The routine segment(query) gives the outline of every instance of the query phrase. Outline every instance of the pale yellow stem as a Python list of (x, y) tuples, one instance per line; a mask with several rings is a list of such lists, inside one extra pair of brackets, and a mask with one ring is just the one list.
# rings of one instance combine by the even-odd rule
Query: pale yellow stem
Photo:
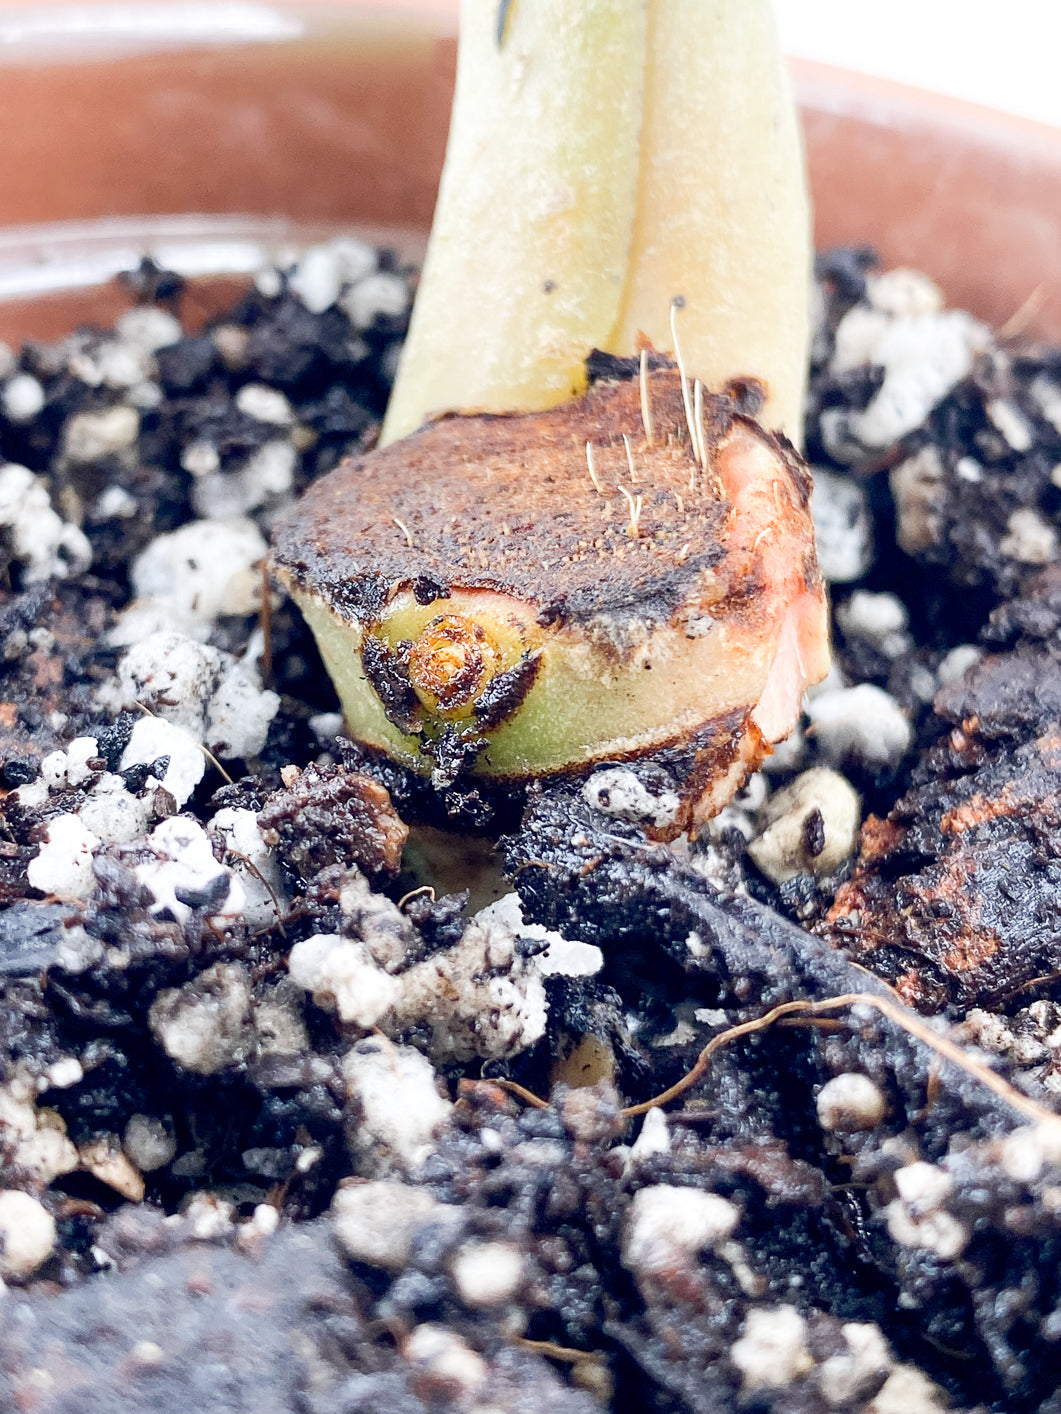
[(651, 0), (639, 187), (627, 285), (616, 323), (605, 347), (614, 353), (631, 354), (641, 332), (658, 348), (672, 349), (668, 304), (673, 296), (685, 297), (675, 322), (687, 372), (715, 392), (734, 375), (754, 375), (767, 383), (770, 397), (761, 419), (799, 443), (808, 356), (811, 228), (800, 133), (777, 38), (770, 0)]
[(515, 0), (503, 44), (496, 42), (497, 0), (463, 0), (456, 95), (446, 165), (416, 309), (384, 429), (384, 441), (395, 441), (441, 410), (530, 411), (554, 405), (583, 388), (583, 360), (594, 346), (625, 356), (637, 352), (639, 334), (671, 353), (670, 306), (677, 295), (685, 302), (676, 324), (686, 368), (712, 390), (740, 373), (764, 379), (772, 397), (763, 420), (798, 438), (806, 356), (809, 273), (809, 218), (797, 128), (767, 0)]

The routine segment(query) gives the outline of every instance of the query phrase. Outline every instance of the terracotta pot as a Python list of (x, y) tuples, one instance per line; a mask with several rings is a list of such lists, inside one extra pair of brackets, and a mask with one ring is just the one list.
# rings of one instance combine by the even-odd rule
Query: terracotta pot
[[(0, 0), (0, 130), (5, 134), (0, 185), (0, 339), (55, 336), (85, 318), (113, 317), (121, 297), (104, 277), (144, 249), (181, 250), (186, 264), (236, 270), (263, 243), (270, 248), (349, 227), (387, 234), (405, 251), (415, 254), (429, 223), (443, 153), (454, 68), (456, 0), (391, 0), (385, 3), (216, 6), (141, 0), (132, 29), (105, 28), (107, 8)], [(805, 121), (819, 244), (872, 243), (888, 264), (914, 264), (938, 278), (951, 300), (999, 324), (1017, 314), (1031, 333), (1061, 338), (1061, 131), (857, 75), (802, 63), (792, 66)]]

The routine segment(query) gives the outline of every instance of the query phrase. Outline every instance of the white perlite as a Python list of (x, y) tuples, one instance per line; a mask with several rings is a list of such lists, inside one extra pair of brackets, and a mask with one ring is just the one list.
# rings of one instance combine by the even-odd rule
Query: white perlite
[(218, 928), (241, 918), (244, 898), (242, 885), (229, 868), (215, 860), (208, 835), (198, 822), (185, 816), (174, 816), (159, 823), (137, 850), (139, 858), (134, 867), (137, 880), (155, 896), (150, 911), (157, 913), (167, 909), (178, 922), (183, 922), (191, 912), (190, 906), (177, 897), (178, 892), (188, 895), (207, 894), (216, 901), (211, 908), (210, 919)]
[(23, 583), (30, 583), (54, 577), (63, 578), (79, 575), (89, 568), (92, 557), (91, 546), (82, 532), (75, 526), (64, 521), (52, 507), (45, 483), (24, 466), (14, 463), (0, 464), (0, 527), (9, 529), (12, 555), (21, 566)]
[(122, 1146), (125, 1153), (141, 1172), (146, 1173), (165, 1167), (173, 1158), (176, 1152), (176, 1140), (174, 1135), (158, 1117), (135, 1113), (129, 1118), (122, 1136)]
[(126, 341), (112, 338), (98, 340), (91, 336), (75, 339), (68, 363), (68, 370), (78, 379), (91, 387), (103, 386), (125, 390), (141, 385), (157, 371), (153, 358), (144, 350)]
[(803, 874), (826, 876), (835, 872), (855, 850), (861, 819), (861, 808), (858, 794), (843, 775), (826, 768), (815, 768), (804, 773), (769, 798), (761, 812), (762, 832), (748, 845), (748, 852), (760, 870), (776, 884)]
[(248, 974), (241, 964), (217, 963), (181, 987), (160, 992), (151, 1006), (148, 1017), (151, 1031), (168, 1056), (185, 1069), (198, 1074), (213, 1075), (244, 1059), (254, 1044), (250, 1021), (251, 988)]
[(498, 923), (511, 929), (518, 938), (546, 942), (548, 947), (534, 959), (538, 970), (542, 975), (593, 976), (603, 967), (603, 951), (595, 945), (565, 938), (559, 933), (541, 925), (525, 923), (518, 894), (512, 891), (476, 913), (476, 920), (485, 926)]
[(801, 1314), (791, 1305), (781, 1305), (771, 1309), (754, 1309), (749, 1311), (741, 1337), (731, 1346), (730, 1357), (743, 1376), (742, 1387), (746, 1390), (768, 1387), (783, 1387), (814, 1365), (806, 1344), (806, 1324)]
[(830, 765), (839, 766), (850, 759), (870, 768), (893, 768), (899, 764), (909, 747), (912, 737), (910, 721), (898, 702), (886, 692), (873, 684), (863, 683), (854, 687), (836, 689), (817, 694), (810, 698), (807, 709), (815, 739), (822, 755)]
[(104, 687), (99, 694), (101, 704), (116, 710), (128, 710), (138, 705), (187, 732), (222, 759), (252, 758), (262, 751), (271, 721), (280, 707), (278, 695), (262, 689), (252, 664), (209, 646), (181, 632), (155, 632), (128, 649), (119, 662), (117, 681)]
[(10, 1150), (10, 1161), (45, 1186), (57, 1177), (72, 1171), (78, 1166), (78, 1152), (67, 1136), (62, 1119), (52, 1111), (38, 1111), (24, 1096), (13, 1094), (14, 1086), (0, 1087), (0, 1129), (3, 1133), (5, 1146)]
[(859, 579), (869, 569), (874, 557), (873, 531), (865, 491), (855, 482), (823, 469), (814, 468), (810, 503), (819, 568), (824, 579), (830, 583), (846, 583)]
[(886, 657), (897, 658), (908, 652), (913, 644), (908, 632), (909, 616), (906, 606), (898, 596), (890, 593), (874, 593), (857, 589), (837, 610), (837, 621), (846, 636), (860, 638), (872, 644)]
[(990, 421), (1001, 434), (1009, 447), (1018, 452), (1026, 452), (1032, 447), (1034, 439), (1034, 429), (1017, 405), (1008, 399), (996, 398), (985, 403), (985, 410)]
[(547, 1011), (543, 981), (535, 959), (525, 959), (518, 949), (518, 934), (506, 920), (485, 910), (469, 922), (459, 942), (394, 976), (390, 970), (399, 967), (413, 938), (407, 922), (389, 902), (371, 894), (365, 881), (357, 875), (341, 892), (340, 906), (350, 921), (349, 930), (361, 936), (317, 935), (293, 947), (288, 964), (292, 978), (313, 995), (318, 1004), (337, 1011), (344, 1022), (367, 1029), (378, 1025), (387, 1035), (397, 1035), (415, 1025), (430, 1029), (430, 1058), (437, 1064), (481, 1058), (501, 1059), (534, 1045), (544, 1032)]
[(593, 773), (582, 788), (584, 800), (601, 813), (655, 828), (663, 828), (673, 824), (681, 808), (680, 798), (672, 791), (663, 791), (655, 795), (647, 789), (633, 770), (623, 767), (608, 767)]
[(237, 518), (226, 521), (194, 521), (169, 534), (156, 537), (134, 561), (130, 575), (137, 599), (123, 617), (111, 639), (118, 644), (139, 642), (150, 608), (158, 627), (168, 626), (205, 641), (218, 615), (244, 616), (256, 612), (261, 600), (261, 575), (257, 568), (267, 552), (265, 541), (252, 520)]
[(866, 281), (866, 299), (874, 308), (894, 316), (926, 315), (940, 312), (945, 306), (945, 299), (942, 291), (931, 279), (921, 272), (907, 267), (898, 267), (888, 271), (868, 274)]
[(313, 994), (314, 1002), (324, 1009), (336, 1011), (343, 1023), (352, 1023), (367, 1030), (376, 1025), (397, 1002), (402, 990), (401, 980), (386, 973), (374, 960), (364, 942), (346, 939), (338, 935), (318, 934), (299, 942), (292, 948), (288, 961), (288, 969), (293, 982)]
[(938, 666), (937, 674), (940, 684), (946, 684), (958, 680), (973, 666), (983, 658), (984, 650), (977, 645), (969, 644), (959, 644), (944, 655)]
[(950, 1402), (943, 1390), (912, 1366), (900, 1365), (894, 1369), (877, 1395), (865, 1405), (864, 1414), (943, 1414), (950, 1406)]
[(435, 1380), (457, 1387), (453, 1393), (462, 1409), (487, 1378), (486, 1362), (458, 1336), (440, 1325), (422, 1324), (414, 1329), (406, 1341), (403, 1352), (407, 1361), (425, 1368)]
[(856, 1072), (849, 1072), (834, 1077), (824, 1084), (818, 1094), (816, 1104), (819, 1123), (826, 1132), (871, 1130), (879, 1124), (887, 1111), (886, 1097), (877, 1085), (866, 1075)]
[(125, 843), (137, 838), (145, 831), (151, 811), (150, 801), (139, 798), (128, 791), (121, 775), (105, 773), (96, 780), (88, 799), (78, 812), (81, 822), (104, 843)]
[(306, 251), (287, 279), (291, 290), (312, 313), (319, 314), (335, 304), (344, 285), (360, 280), (375, 270), (377, 258), (374, 250), (366, 244), (351, 238), (340, 237), (328, 243), (313, 247)]
[(289, 438), (274, 438), (264, 443), (238, 470), (216, 471), (203, 475), (192, 487), (192, 501), (197, 514), (206, 521), (239, 518), (282, 497), (291, 489), (298, 460), (296, 449)]
[(32, 421), (43, 409), (45, 402), (45, 395), (43, 387), (37, 379), (27, 372), (13, 376), (4, 386), (1, 394), (3, 410), (8, 420), (16, 424), (22, 424)]
[(503, 1304), (514, 1299), (523, 1281), (523, 1255), (515, 1244), (499, 1241), (470, 1243), (457, 1254), (453, 1262), (452, 1275), (459, 1296), (466, 1305), (477, 1308), (485, 1308)]
[(253, 759), (263, 750), (270, 725), (280, 706), (280, 698), (275, 692), (262, 688), (257, 672), (246, 659), (236, 660), (222, 653), (222, 671), (217, 687), (206, 706), (205, 742), (213, 754), (223, 759)]
[(356, 282), (344, 293), (339, 302), (341, 307), (356, 329), (368, 329), (381, 317), (397, 318), (403, 315), (408, 307), (410, 295), (406, 282), (396, 274), (377, 271)]
[(691, 1188), (662, 1184), (639, 1190), (632, 1199), (625, 1223), (621, 1249), (623, 1265), (641, 1278), (687, 1262), (703, 1250), (715, 1248), (731, 1237), (739, 1221), (739, 1211), (733, 1203), (719, 1195)]
[(294, 416), (291, 405), (286, 396), (279, 390), (263, 384), (245, 384), (236, 394), (234, 401), (238, 410), (247, 416), (268, 425), (284, 427), (290, 426), (294, 420)]
[(156, 306), (142, 304), (127, 311), (117, 320), (116, 331), (122, 339), (149, 353), (155, 353), (160, 349), (178, 342), (184, 336), (180, 321), (172, 314)]
[(0, 1194), (0, 1276), (9, 1279), (25, 1279), (46, 1261), (54, 1249), (56, 1240), (56, 1226), (52, 1215), (32, 1196), (19, 1190), (2, 1190)]
[(1032, 508), (1026, 507), (1014, 510), (1007, 520), (1007, 534), (1001, 539), (999, 547), (1004, 555), (1023, 564), (1032, 565), (1043, 565), (1051, 563), (1057, 558), (1058, 546), (1057, 529)]
[(81, 464), (90, 463), (132, 447), (139, 435), (140, 421), (138, 410), (126, 404), (119, 404), (100, 412), (87, 412), (76, 414), (67, 421), (63, 429), (63, 453), (69, 461)]
[(631, 1148), (628, 1160), (630, 1166), (648, 1160), (657, 1154), (670, 1152), (670, 1137), (665, 1110), (658, 1107), (649, 1110), (644, 1118), (640, 1132)]
[(453, 1104), (438, 1093), (435, 1073), (429, 1061), (419, 1051), (374, 1037), (357, 1044), (344, 1059), (343, 1072), (349, 1102), (360, 1118), (351, 1135), (351, 1144), (360, 1171), (379, 1177), (397, 1173), (418, 1171), (433, 1150), (437, 1134), (449, 1119)]
[(65, 813), (54, 817), (47, 826), (44, 843), (27, 868), (27, 879), (31, 887), (61, 898), (87, 898), (96, 886), (92, 866), (94, 851), (100, 846), (100, 839), (88, 829), (77, 815)]
[(831, 1356), (821, 1363), (818, 1370), (819, 1385), (827, 1403), (833, 1408), (842, 1409), (847, 1408), (866, 1396), (894, 1366), (894, 1359), (879, 1327), (874, 1323), (845, 1323), (840, 1330), (847, 1347), (847, 1353)]
[(155, 715), (187, 731), (199, 741), (203, 738), (205, 707), (215, 688), (221, 671), (221, 654), (218, 650), (179, 632), (157, 632), (129, 648), (118, 663), (118, 691), (110, 704), (117, 710), (130, 710), (140, 704)]
[(548, 1016), (544, 985), (538, 970), (518, 953), (516, 934), (495, 920), (472, 919), (459, 943), (414, 966), (401, 975), (402, 992), (393, 1012), (399, 1029), (424, 1020), (432, 1028), (431, 1057), (438, 1063), (469, 1060), (475, 1056), (500, 1060), (533, 1046), (543, 1034)]
[(886, 1206), (885, 1213), (889, 1233), (895, 1242), (902, 1246), (928, 1249), (943, 1260), (953, 1260), (959, 1256), (967, 1244), (971, 1234), (964, 1224), (944, 1209), (943, 1205), (954, 1189), (954, 1180), (950, 1174), (930, 1164), (918, 1161), (896, 1171), (894, 1179), (899, 1196)]
[(427, 1225), (456, 1223), (462, 1215), (459, 1208), (442, 1204), (426, 1190), (391, 1180), (373, 1180), (340, 1187), (335, 1194), (330, 1211), (336, 1237), (349, 1258), (396, 1273), (407, 1266), (411, 1258), (413, 1242), (418, 1232)]
[(286, 899), (276, 855), (263, 841), (255, 812), (248, 809), (225, 807), (214, 815), (208, 827), (208, 833), (212, 841), (222, 846), (224, 862), (233, 869), (244, 888), (244, 918), (250, 930), (271, 926), (286, 912)]
[(858, 304), (844, 316), (837, 329), (831, 370), (835, 376), (866, 365), (884, 369), (883, 383), (864, 411), (846, 415), (847, 430), (866, 449), (880, 449), (890, 446), (922, 424), (927, 416), (972, 369), (976, 356), (987, 347), (991, 336), (987, 327), (961, 310), (894, 315)]
[(186, 731), (159, 717), (145, 717), (135, 723), (130, 738), (123, 751), (119, 768), (124, 771), (135, 765), (151, 765), (163, 758), (168, 758), (168, 764), (157, 783), (172, 795), (179, 808), (187, 801), (206, 772), (206, 759), (197, 740)]

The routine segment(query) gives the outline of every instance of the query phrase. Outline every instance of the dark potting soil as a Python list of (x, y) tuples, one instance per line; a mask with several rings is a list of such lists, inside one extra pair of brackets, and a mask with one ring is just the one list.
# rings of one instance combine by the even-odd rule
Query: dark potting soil
[[(508, 804), (453, 790), (448, 806), (498, 833), (509, 894), (496, 904), (418, 888), (409, 863), (440, 839), (408, 827), (429, 812), (422, 786), (349, 745), (309, 633), (261, 573), (272, 520), (313, 479), (374, 437), (404, 330), (412, 280), (384, 256), (344, 242), (328, 248), (344, 293), (323, 311), (306, 307), (296, 273), (267, 270), (237, 308), (195, 334), (181, 330), (179, 283), (146, 266), (120, 326), (0, 355), (0, 986), (0, 1272), (9, 1285), (0, 1335), (0, 1407), (45, 1411), (179, 1408), (397, 1414), (428, 1411), (931, 1411), (947, 1407), (1056, 1414), (1061, 1334), (1061, 886), (1061, 353), (997, 340), (912, 272), (880, 273), (867, 251), (823, 255), (807, 436), (822, 568), (833, 589), (836, 670), (809, 698), (805, 724), (691, 848), (651, 845), (641, 826), (671, 784), (666, 760), (624, 766)], [(623, 1113), (681, 1080), (714, 1037), (723, 1037), (697, 1081), (659, 1111)]]

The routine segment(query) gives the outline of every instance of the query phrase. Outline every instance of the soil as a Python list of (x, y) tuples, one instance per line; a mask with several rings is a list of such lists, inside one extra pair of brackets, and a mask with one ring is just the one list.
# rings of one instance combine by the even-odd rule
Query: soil
[[(836, 670), (810, 697), (805, 725), (692, 846), (654, 844), (646, 827), (675, 782), (667, 759), (615, 768), (487, 810), (453, 798), (452, 813), (497, 841), (508, 897), (492, 907), (424, 887), (411, 867), (447, 803), (347, 742), (310, 634), (261, 569), (271, 525), (313, 479), (373, 442), (415, 280), (385, 255), (349, 251), (341, 300), (316, 313), (299, 298), (297, 272), (265, 271), (237, 307), (196, 334), (179, 329), (180, 283), (145, 268), (123, 325), (0, 355), (0, 899), (0, 1271), (8, 1285), (0, 1341), (0, 1407), (52, 1412), (183, 1407), (324, 1414), (519, 1411), (990, 1411), (1056, 1414), (1061, 1311), (1061, 579), (1055, 563), (1061, 506), (1061, 353), (1000, 340), (942, 304), (924, 276), (878, 272), (868, 251), (823, 255), (807, 432), (823, 571), (832, 584)], [(647, 1113), (643, 1104), (685, 1077), (710, 1044), (695, 1081)]]

